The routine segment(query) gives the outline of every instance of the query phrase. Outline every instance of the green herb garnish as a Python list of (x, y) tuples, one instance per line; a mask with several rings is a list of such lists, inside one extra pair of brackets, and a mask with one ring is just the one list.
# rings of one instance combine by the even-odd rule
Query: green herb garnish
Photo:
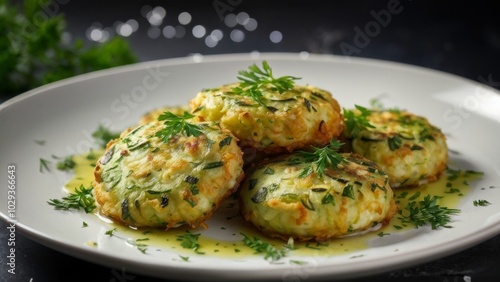
[(51, 162), (45, 159), (41, 158), (39, 160), (39, 171), (42, 173), (45, 171), (43, 170), (50, 171), (50, 167), (48, 166), (52, 163)]
[(360, 112), (358, 114), (355, 110), (351, 110), (343, 109), (343, 115), (346, 128), (345, 128), (348, 138), (355, 138), (360, 132), (369, 128), (375, 128), (369, 121), (367, 117), (371, 115), (371, 110), (361, 106), (355, 104), (355, 108)]
[(44, 140), (36, 140), (34, 141), (37, 145), (44, 146), (46, 142), (45, 140)]
[[(303, 157), (306, 163), (313, 163), (304, 168), (303, 171), (299, 174), (299, 178), (304, 178), (311, 174), (314, 170), (320, 178), (322, 176), (326, 168), (337, 169), (339, 165), (343, 162), (347, 162), (338, 151), (343, 144), (336, 139), (332, 139), (328, 145), (322, 148), (319, 148), (312, 146), (313, 152), (300, 151), (301, 156)], [(314, 164), (315, 168), (311, 165)]]
[(187, 136), (198, 136), (203, 133), (202, 128), (198, 125), (193, 124), (188, 122), (187, 120), (196, 117), (186, 111), (185, 111), (182, 116), (178, 116), (170, 112), (165, 112), (158, 117), (158, 121), (164, 121), (165, 128), (157, 132), (156, 131), (156, 136), (162, 139), (165, 143), (169, 141), (170, 138), (177, 134), (183, 133)]
[(112, 228), (114, 229), (111, 229), (105, 232), (105, 234), (111, 237), (112, 236), (114, 236), (114, 232), (115, 233), (117, 229), (116, 228)]
[(267, 107), (263, 101), (264, 97), (262, 91), (268, 89), (272, 91), (281, 93), (293, 89), (294, 85), (294, 80), (297, 80), (301, 78), (290, 76), (284, 76), (276, 78), (273, 75), (272, 70), (267, 62), (268, 61), (262, 61), (262, 69), (255, 64), (250, 66), (248, 71), (243, 70), (238, 72), (239, 76), (237, 77), (240, 81), (239, 86), (232, 88), (232, 91), (237, 94), (250, 97), (261, 106)]
[(76, 164), (73, 159), (73, 155), (71, 155), (64, 158), (64, 159), (56, 164), (56, 168), (59, 170), (66, 171), (73, 169), (76, 165)]
[(72, 209), (77, 210), (84, 209), (86, 213), (90, 213), (96, 208), (95, 201), (92, 191), (94, 187), (85, 188), (82, 184), (79, 188), (75, 188), (75, 191), (68, 196), (61, 199), (50, 199), (47, 204), (54, 206), (56, 210), (68, 210)]
[(279, 260), (280, 259), (286, 255), (285, 251), (277, 248), (268, 243), (265, 242), (256, 237), (251, 238), (242, 233), (239, 233), (244, 236), (243, 241), (244, 244), (252, 249), (257, 253), (264, 253), (264, 259), (268, 260), (269, 258), (273, 261)]
[(478, 200), (474, 200), (473, 203), (474, 206), (487, 206), (491, 204), (489, 201), (482, 199)]
[(403, 223), (411, 223), (417, 228), (426, 224), (430, 224), (433, 230), (440, 227), (451, 228), (447, 225), (451, 220), (451, 216), (459, 213), (461, 209), (450, 209), (446, 207), (442, 207), (437, 204), (438, 197), (434, 196), (426, 195), (422, 200), (418, 201), (413, 201), (409, 202), (407, 206), (403, 210), (399, 210), (400, 218)]
[(203, 252), (199, 252), (198, 250), (200, 246), (198, 242), (198, 239), (201, 234), (199, 233), (195, 234), (188, 231), (186, 231), (186, 234), (180, 235), (177, 236), (177, 241), (180, 241), (183, 248), (190, 249), (199, 254), (204, 254)]
[(97, 129), (92, 133), (92, 136), (97, 142), (101, 148), (105, 148), (109, 141), (110, 141), (119, 137), (121, 133), (117, 132), (113, 132), (108, 129), (101, 124), (99, 124)]

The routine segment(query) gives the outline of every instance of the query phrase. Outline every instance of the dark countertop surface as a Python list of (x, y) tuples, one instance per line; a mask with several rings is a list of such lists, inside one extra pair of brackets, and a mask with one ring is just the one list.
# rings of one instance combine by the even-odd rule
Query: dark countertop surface
[[(87, 44), (92, 44), (90, 33), (94, 29), (106, 30), (114, 34), (119, 23), (138, 23), (138, 29), (127, 38), (142, 61), (188, 56), (197, 53), (205, 55), (210, 54), (260, 52), (308, 52), (362, 57), (393, 61), (439, 70), (484, 83), (500, 89), (500, 20), (498, 16), (500, 4), (494, 1), (439, 1), (388, 0), (384, 1), (337, 1), (330, 4), (326, 1), (266, 1), (232, 0), (197, 1), (128, 1), (126, 5), (119, 1), (73, 0), (61, 1), (51, 10), (65, 15), (71, 38), (84, 38)], [(6, 222), (0, 221), (0, 263), (2, 267), (0, 279), (6, 281), (164, 281), (159, 279), (102, 266), (66, 255), (37, 243), (19, 233), (16, 234), (17, 275), (6, 274), (8, 230)], [(500, 235), (470, 248), (430, 262), (373, 276), (356, 279), (351, 281), (496, 281), (500, 276)], [(226, 14), (240, 15), (247, 25), (236, 23), (237, 27), (231, 27), (230, 17), (224, 22)], [(203, 38), (195, 38), (191, 30), (197, 25), (201, 25), (207, 30)], [(159, 6), (160, 21), (147, 20), (147, 12)], [(363, 41), (359, 32), (374, 24), (379, 16), (379, 23)], [(192, 18), (190, 24), (180, 25), (178, 15), (187, 11)], [(218, 31), (224, 35), (219, 41), (207, 39), (209, 31), (216, 39)], [(393, 11), (388, 16), (382, 11)]]

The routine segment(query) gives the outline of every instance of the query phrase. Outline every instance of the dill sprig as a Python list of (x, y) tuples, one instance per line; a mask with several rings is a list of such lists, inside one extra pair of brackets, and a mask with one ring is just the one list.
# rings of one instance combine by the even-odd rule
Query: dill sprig
[(293, 89), (294, 85), (294, 80), (297, 80), (301, 78), (290, 76), (282, 76), (277, 78), (273, 76), (272, 70), (267, 62), (268, 61), (262, 61), (262, 69), (255, 64), (252, 64), (248, 69), (248, 71), (244, 70), (239, 71), (237, 77), (240, 82), (238, 87), (232, 88), (232, 91), (237, 94), (250, 97), (260, 105), (267, 107), (263, 101), (264, 97), (262, 90), (268, 89), (274, 92), (279, 92), (280, 94), (286, 91)]
[(279, 249), (266, 242), (263, 241), (256, 237), (251, 238), (242, 233), (239, 233), (244, 236), (243, 241), (244, 244), (252, 249), (257, 253), (264, 253), (264, 259), (268, 260), (269, 258), (273, 261), (279, 260), (280, 259), (286, 255), (285, 250)]
[[(347, 162), (344, 158), (338, 151), (343, 144), (336, 139), (332, 139), (328, 145), (322, 148), (318, 148), (313, 146), (313, 152), (300, 151), (300, 155), (304, 158), (304, 161), (311, 164), (306, 167), (299, 175), (299, 178), (304, 178), (311, 174), (311, 173), (316, 172), (320, 178), (322, 176), (326, 168), (337, 169), (339, 164), (343, 162)], [(312, 167), (314, 163), (315, 168)]]
[(423, 200), (417, 201), (413, 201), (409, 202), (407, 206), (403, 210), (399, 210), (400, 218), (403, 223), (411, 223), (417, 228), (426, 224), (430, 224), (433, 230), (440, 227), (449, 228), (452, 226), (447, 225), (451, 220), (451, 216), (459, 213), (461, 209), (450, 209), (446, 207), (442, 207), (437, 204), (438, 197), (434, 196), (426, 195)]
[(165, 112), (158, 117), (158, 121), (164, 121), (165, 128), (156, 132), (156, 136), (162, 139), (165, 143), (169, 141), (170, 138), (177, 134), (183, 133), (187, 136), (198, 136), (203, 133), (202, 128), (198, 125), (193, 124), (188, 122), (187, 120), (196, 117), (186, 111), (185, 111), (182, 116), (178, 116), (170, 112)]
[(367, 117), (371, 115), (371, 110), (361, 106), (355, 105), (356, 110), (348, 110), (344, 108), (343, 113), (344, 121), (346, 128), (345, 128), (348, 138), (355, 138), (360, 132), (369, 128), (375, 128), (369, 121)]
[(77, 210), (84, 209), (86, 213), (90, 213), (96, 208), (95, 201), (92, 191), (94, 187), (85, 188), (82, 184), (79, 188), (75, 188), (75, 191), (67, 196), (60, 199), (50, 199), (47, 204), (54, 206), (56, 210), (68, 210), (72, 209)]

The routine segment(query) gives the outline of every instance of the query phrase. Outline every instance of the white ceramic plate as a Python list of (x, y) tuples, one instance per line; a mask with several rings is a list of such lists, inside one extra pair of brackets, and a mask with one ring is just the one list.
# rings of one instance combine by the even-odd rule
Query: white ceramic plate
[[(456, 76), (411, 66), (373, 60), (302, 54), (237, 54), (233, 55), (202, 56), (148, 62), (79, 76), (32, 90), (0, 105), (0, 184), (0, 212), (3, 219), (8, 220), (9, 212), (15, 211), (17, 230), (35, 241), (70, 255), (108, 266), (133, 272), (167, 278), (213, 280), (298, 279), (357, 277), (414, 265), (460, 251), (500, 233), (500, 189), (489, 188), (500, 183), (500, 147), (496, 136), (500, 125), (500, 95), (490, 88)], [(464, 168), (484, 172), (485, 176), (473, 185), (471, 192), (466, 195), (459, 206), (462, 212), (454, 218), (453, 228), (434, 231), (424, 229), (395, 243), (384, 244), (344, 255), (299, 257), (306, 265), (273, 264), (259, 256), (238, 259), (204, 256), (192, 256), (189, 263), (178, 259), (178, 254), (170, 251), (153, 252), (142, 255), (121, 240), (104, 235), (109, 225), (86, 213), (56, 211), (45, 202), (49, 199), (65, 197), (63, 186), (69, 175), (58, 171), (40, 173), (39, 159), (85, 152), (93, 145), (91, 134), (100, 122), (117, 131), (135, 123), (144, 112), (160, 106), (184, 104), (201, 89), (235, 81), (237, 72), (265, 59), (269, 62), (275, 74), (301, 76), (300, 83), (307, 83), (331, 91), (343, 107), (351, 107), (355, 104), (369, 106), (369, 99), (377, 98), (388, 107), (396, 106), (427, 117), (447, 134), (450, 149), (459, 153), (452, 158)], [(15, 166), (16, 183), (15, 192), (15, 207), (7, 207), (9, 166)], [(477, 199), (487, 199), (492, 205), (477, 208), (471, 203)], [(88, 247), (88, 241), (98, 242), (98, 247)], [(36, 144), (35, 140), (45, 140), (45, 145)], [(88, 222), (88, 228), (82, 228), (82, 221)], [(209, 228), (216, 238), (218, 231)]]

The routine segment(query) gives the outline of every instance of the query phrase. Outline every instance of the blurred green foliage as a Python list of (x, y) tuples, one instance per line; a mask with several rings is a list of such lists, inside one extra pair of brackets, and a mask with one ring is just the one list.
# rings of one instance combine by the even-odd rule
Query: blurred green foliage
[(21, 6), (17, 6), (6, 0), (0, 0), (0, 94), (7, 97), (16, 95), (41, 85), (84, 73), (137, 62), (137, 58), (126, 41), (120, 37), (115, 37), (104, 43), (98, 43), (88, 48), (84, 48), (84, 43), (80, 38), (72, 44), (65, 44), (62, 39), (66, 23), (62, 14), (51, 15), (46, 8), (50, 0), (25, 0)]

